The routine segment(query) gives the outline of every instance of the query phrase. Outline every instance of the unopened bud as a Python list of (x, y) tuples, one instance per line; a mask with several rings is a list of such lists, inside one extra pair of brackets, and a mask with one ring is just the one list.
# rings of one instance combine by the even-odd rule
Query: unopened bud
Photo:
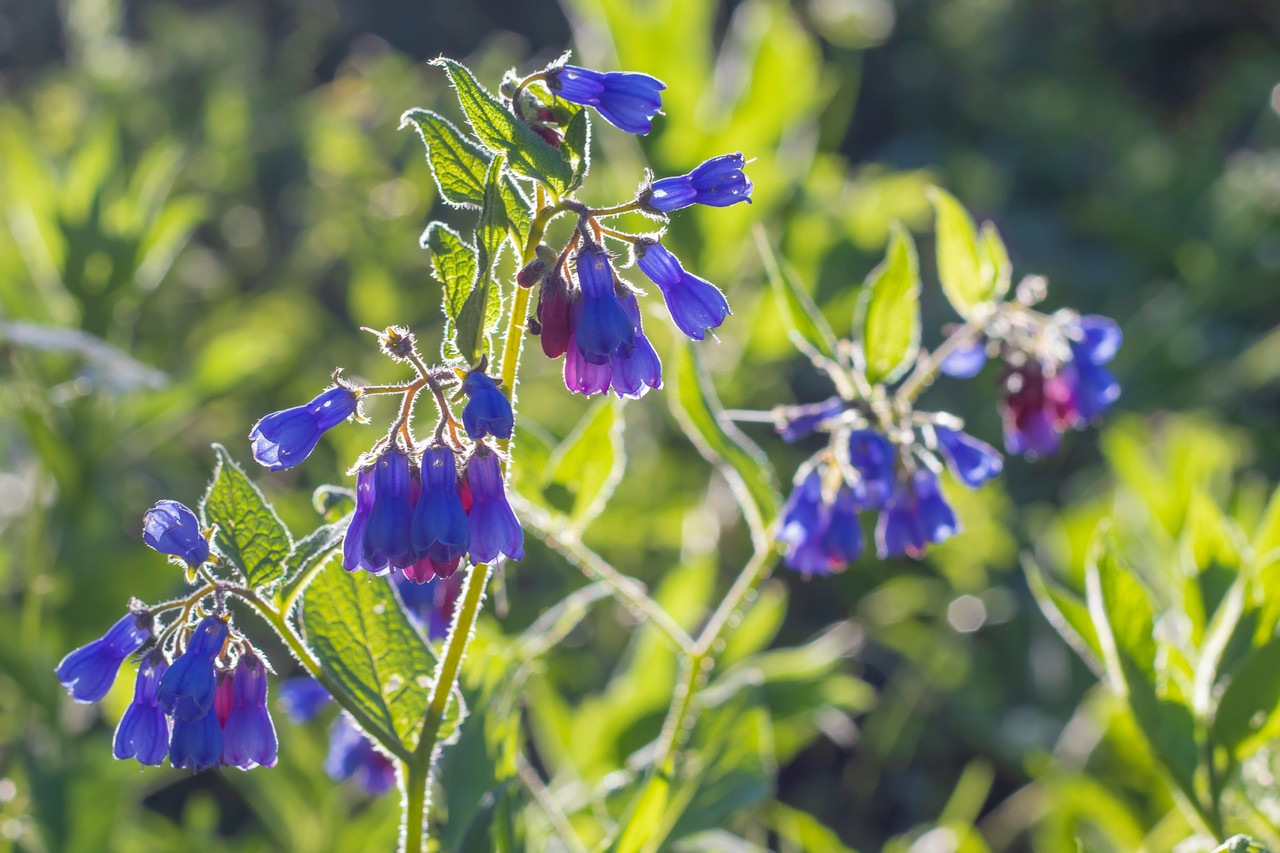
[(556, 261), (556, 255), (547, 245), (541, 244), (537, 247), (535, 258), (523, 267), (518, 273), (516, 279), (518, 286), (525, 288), (531, 288), (542, 282)]

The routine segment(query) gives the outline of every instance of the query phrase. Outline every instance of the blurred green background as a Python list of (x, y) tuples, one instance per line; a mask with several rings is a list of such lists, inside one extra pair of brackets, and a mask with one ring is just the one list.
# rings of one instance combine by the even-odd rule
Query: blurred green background
[[(1115, 365), (1125, 391), (1107, 430), (1071, 435), (1061, 456), (1035, 463), (1011, 460), (1003, 483), (959, 499), (967, 532), (920, 563), (864, 560), (840, 577), (807, 581), (779, 573), (762, 590), (751, 643), (810, 649), (809, 657), (778, 658), (771, 701), (777, 786), (743, 834), (772, 849), (1023, 850), (1133, 849), (1159, 831), (1171, 804), (1122, 719), (1036, 608), (1019, 565), (1023, 550), (1070, 578), (1094, 520), (1118, 490), (1180, 494), (1192, 483), (1249, 508), (1280, 473), (1280, 298), (1280, 8), (1274, 2), (949, 0), (509, 0), (360, 2), (356, 0), (65, 0), (0, 6), (0, 820), (0, 850), (390, 849), (398, 829), (395, 797), (373, 802), (323, 776), (324, 728), (284, 724), (278, 769), (194, 776), (111, 761), (109, 738), (130, 686), (123, 677), (102, 712), (66, 701), (50, 671), (66, 651), (101, 633), (135, 596), (154, 601), (177, 592), (182, 579), (139, 541), (141, 513), (161, 496), (193, 503), (206, 485), (215, 440), (245, 459), (248, 428), (262, 413), (311, 398), (337, 364), (373, 383), (398, 378), (358, 327), (408, 324), (432, 350), (439, 333), (439, 296), (417, 238), (431, 217), (467, 222), (438, 203), (419, 140), (396, 126), (403, 110), (425, 106), (458, 118), (442, 74), (424, 63), (441, 52), (467, 61), (492, 88), (506, 68), (536, 69), (569, 45), (582, 65), (645, 71), (666, 80), (665, 119), (638, 141), (597, 122), (589, 201), (625, 200), (648, 163), (659, 175), (684, 172), (708, 156), (738, 149), (753, 159), (754, 205), (680, 214), (670, 242), (688, 266), (725, 287), (736, 313), (703, 352), (726, 407), (759, 409), (827, 396), (825, 381), (788, 345), (750, 237), (761, 221), (811, 288), (838, 334), (847, 334), (859, 284), (881, 254), (890, 220), (901, 219), (920, 236), (927, 281), (933, 280), (927, 184), (938, 182), (1002, 230), (1018, 275), (1043, 272), (1052, 282), (1049, 304), (1117, 317), (1127, 338)], [(626, 407), (628, 471), (587, 540), (624, 572), (643, 579), (692, 627), (750, 552), (725, 486), (698, 460), (658, 392)], [(542, 765), (598, 783), (658, 732), (674, 666), (617, 606), (595, 610), (532, 680), (523, 706)], [(489, 632), (512, 635), (583, 580), (562, 558), (538, 547), (505, 574)], [(258, 479), (296, 531), (316, 522), (308, 499), (375, 439), (375, 430), (334, 431), (304, 468)], [(523, 360), (521, 428), (563, 438), (590, 404), (569, 395), (535, 346)], [(985, 378), (940, 384), (925, 405), (966, 415), (975, 433), (997, 442), (996, 387)], [(785, 483), (807, 452), (748, 426)], [(952, 320), (936, 286), (925, 292), (926, 330)], [(596, 739), (556, 755), (556, 728)]]

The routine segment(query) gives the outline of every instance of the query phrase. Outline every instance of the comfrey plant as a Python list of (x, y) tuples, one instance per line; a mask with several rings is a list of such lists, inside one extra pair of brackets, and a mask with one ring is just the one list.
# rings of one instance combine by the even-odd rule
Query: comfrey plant
[(964, 431), (964, 422), (953, 413), (925, 411), (917, 406), (918, 397), (942, 374), (966, 379), (978, 375), (991, 357), (999, 361), (1005, 450), (1031, 458), (1056, 452), (1062, 432), (1094, 422), (1119, 395), (1119, 386), (1107, 366), (1122, 343), (1119, 325), (1106, 317), (1080, 315), (1065, 308), (1048, 315), (1035, 308), (1047, 295), (1047, 283), (1038, 275), (1024, 278), (1009, 299), (1011, 268), (1002, 240), (989, 222), (979, 231), (957, 200), (934, 189), (938, 268), (944, 293), (962, 319), (932, 353), (920, 350), (919, 279), (916, 250), (908, 232), (895, 229), (884, 262), (868, 276), (851, 340), (837, 340), (801, 289), (773, 262), (773, 282), (791, 320), (796, 343), (832, 380), (837, 394), (819, 403), (779, 407), (768, 415), (785, 441), (796, 442), (820, 431), (829, 442), (800, 467), (776, 531), (788, 568), (808, 574), (823, 574), (844, 569), (864, 551), (859, 516), (873, 516), (877, 557), (922, 556), (928, 547), (955, 536), (962, 525), (942, 491), (938, 477), (945, 469), (964, 486), (975, 489), (1002, 472), (1003, 460), (996, 448)]
[[(507, 493), (519, 356), (526, 330), (538, 336), (547, 358), (564, 358), (564, 383), (572, 393), (638, 398), (663, 385), (662, 362), (643, 331), (640, 289), (620, 277), (619, 268), (632, 265), (656, 285), (676, 328), (699, 342), (726, 321), (730, 306), (718, 287), (691, 273), (662, 245), (663, 230), (631, 234), (607, 223), (632, 211), (664, 225), (669, 215), (694, 204), (719, 207), (750, 201), (752, 188), (741, 153), (712, 158), (685, 175), (657, 178), (647, 172), (633, 198), (609, 207), (591, 207), (576, 198), (589, 169), (590, 110), (625, 132), (647, 134), (661, 106), (662, 82), (643, 74), (598, 72), (566, 64), (568, 56), (525, 78), (509, 74), (495, 97), (458, 62), (438, 60), (456, 89), (470, 133), (432, 112), (411, 109), (402, 120), (420, 133), (443, 200), (479, 212), (471, 239), (437, 222), (422, 236), (442, 289), (446, 325), (439, 360), (425, 358), (410, 330), (395, 325), (374, 333), (382, 353), (412, 374), (400, 384), (366, 385), (334, 372), (331, 385), (308, 403), (266, 415), (248, 433), (254, 460), (272, 472), (305, 462), (326, 432), (345, 422), (367, 423), (361, 404), (375, 395), (400, 398), (392, 423), (353, 464), (354, 490), (324, 488), (315, 497), (327, 523), (296, 540), (223, 447), (211, 487), (195, 511), (175, 501), (161, 501), (144, 519), (144, 541), (184, 568), (190, 595), (149, 607), (137, 601), (105, 636), (67, 656), (56, 673), (76, 701), (102, 700), (126, 657), (138, 657), (136, 694), (116, 733), (115, 756), (200, 770), (225, 765), (248, 769), (277, 763), (277, 737), (267, 705), (269, 662), (240, 629), (239, 612), (254, 612), (276, 632), (310, 677), (286, 682), (282, 701), (295, 720), (313, 718), (331, 698), (343, 711), (333, 724), (327, 770), (336, 778), (354, 778), (372, 794), (398, 783), (404, 795), (403, 850), (423, 850), (428, 783), (443, 746), (453, 738), (464, 714), (458, 687), (461, 666), (492, 569), (524, 557), (524, 532)], [(418, 438), (418, 403), (425, 391), (435, 404), (434, 425)], [(551, 241), (547, 228), (561, 216), (572, 222), (559, 241)], [(503, 254), (511, 249), (513, 288), (503, 283)], [(620, 595), (635, 594), (631, 585), (610, 575)], [(325, 565), (340, 553), (341, 569)], [(661, 612), (641, 594), (648, 612)]]

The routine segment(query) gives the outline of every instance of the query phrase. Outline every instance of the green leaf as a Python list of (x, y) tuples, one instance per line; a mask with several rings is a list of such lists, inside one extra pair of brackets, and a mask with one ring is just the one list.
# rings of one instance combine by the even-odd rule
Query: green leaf
[(351, 518), (349, 514), (338, 521), (323, 525), (295, 543), (291, 552), (285, 560), (285, 570), (282, 581), (286, 588), (293, 586), (310, 570), (327, 560), (340, 549)]
[[(997, 276), (984, 268), (983, 260), (980, 256), (976, 229), (973, 220), (961, 204), (950, 194), (938, 187), (930, 187), (928, 195), (936, 210), (936, 240), (938, 274), (947, 298), (961, 316), (968, 318), (976, 306), (992, 299), (996, 292)], [(985, 237), (984, 242), (985, 252), (994, 259), (1000, 249), (990, 243), (991, 237)]]
[(574, 190), (581, 186), (590, 169), (590, 149), (591, 133), (588, 110), (579, 108), (572, 116), (565, 128), (562, 149), (569, 156), (574, 164), (572, 178), (569, 189)]
[(719, 469), (731, 486), (748, 520), (758, 532), (773, 522), (781, 502), (772, 468), (763, 452), (735, 427), (720, 417), (721, 407), (690, 346), (682, 342), (677, 345), (671, 360), (674, 366), (674, 388), (670, 398), (672, 408), (683, 430), (704, 457)]
[(1243, 761), (1280, 734), (1280, 638), (1274, 638), (1253, 651), (1234, 675), (1219, 700), (1212, 727), (1215, 742), (1228, 749), (1237, 762)]
[(332, 563), (312, 580), (303, 596), (302, 624), (307, 642), (328, 675), (367, 716), (397, 737), (408, 751), (416, 746), (427, 705), (433, 661), (426, 644), (406, 616), (388, 579), (359, 572), (351, 573)]
[(862, 332), (867, 377), (872, 383), (892, 382), (909, 369), (919, 349), (920, 323), (919, 293), (920, 283), (915, 246), (909, 234), (896, 222), (892, 229), (885, 259), (869, 276), (864, 290), (866, 302), (863, 314)]
[(449, 319), (456, 320), (476, 280), (478, 265), (475, 248), (463, 240), (459, 234), (442, 222), (432, 222), (423, 236), (422, 244), (432, 252), (432, 274), (442, 286), (444, 312)]
[(1099, 676), (1104, 676), (1103, 653), (1086, 604), (1076, 595), (1046, 578), (1036, 562), (1028, 554), (1023, 560), (1029, 587), (1046, 619), (1063, 638)]
[(1252, 539), (1252, 546), (1255, 556), (1256, 568), (1262, 568), (1274, 562), (1280, 562), (1280, 486), (1278, 486), (1269, 500)]
[[(414, 124), (426, 147), (429, 165), (443, 199), (454, 206), (478, 208), (483, 204), (486, 179), (492, 161), (492, 154), (459, 131), (451, 122), (435, 113), (424, 109), (411, 109), (402, 116), (401, 125)], [(530, 226), (529, 202), (510, 175), (504, 175), (501, 189), (507, 225), (520, 245), (526, 240)]]
[(476, 282), (460, 308), (456, 322), (456, 339), (459, 352), (469, 364), (476, 365), (488, 348), (487, 334), (496, 324), (501, 312), (501, 293), (493, 274), (505, 238), (504, 209), (500, 190), (502, 177), (503, 157), (499, 155), (492, 161), (486, 180), (485, 196), (476, 233)]
[(422, 109), (412, 109), (402, 114), (401, 127), (411, 124), (415, 127), (426, 148), (429, 166), (443, 199), (451, 205), (463, 207), (479, 207), (483, 199), (485, 182), (491, 156), (488, 152), (461, 133), (451, 122), (434, 112)]
[(290, 535), (273, 508), (265, 500), (259, 489), (252, 483), (222, 445), (214, 444), (217, 460), (212, 484), (201, 502), (201, 512), (205, 525), (217, 527), (215, 542), (219, 550), (244, 576), (249, 586), (256, 590), (274, 585), (285, 575), (285, 559), (294, 547)]
[(575, 528), (584, 529), (601, 512), (622, 474), (625, 466), (625, 451), (623, 445), (624, 420), (620, 401), (607, 397), (595, 403), (573, 431), (557, 448), (546, 464), (543, 491), (552, 505), (567, 515)]
[(758, 249), (764, 261), (778, 307), (790, 330), (790, 336), (798, 348), (811, 354), (816, 354), (830, 361), (837, 361), (836, 351), (837, 340), (827, 322), (809, 295), (802, 287), (789, 267), (785, 268), (763, 229), (759, 227), (755, 231)]
[(511, 169), (519, 175), (545, 183), (557, 195), (564, 194), (571, 187), (573, 172), (564, 156), (513, 115), (510, 109), (486, 90), (464, 65), (444, 57), (433, 60), (432, 64), (443, 67), (450, 77), (463, 110), (476, 135), (485, 146), (506, 156)]
[(977, 248), (984, 275), (985, 284), (990, 288), (990, 299), (996, 300), (1002, 299), (1008, 291), (1011, 283), (1012, 267), (1006, 246), (993, 223), (985, 221), (981, 227)]
[(649, 843), (659, 829), (666, 808), (670, 790), (670, 783), (665, 775), (658, 773), (646, 781), (644, 789), (622, 832), (614, 849), (618, 853), (638, 853), (649, 848)]

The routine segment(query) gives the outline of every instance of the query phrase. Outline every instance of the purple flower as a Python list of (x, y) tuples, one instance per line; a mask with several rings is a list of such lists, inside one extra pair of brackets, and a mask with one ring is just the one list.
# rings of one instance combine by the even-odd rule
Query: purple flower
[(264, 664), (253, 653), (246, 653), (239, 661), (235, 670), (230, 676), (232, 687), (232, 698), (230, 712), (223, 725), (223, 764), (246, 770), (259, 766), (273, 767), (277, 762), (278, 744), (274, 725), (267, 707), (267, 674)]
[(840, 397), (833, 397), (819, 403), (787, 407), (776, 413), (776, 430), (786, 442), (793, 443), (814, 433), (823, 422), (836, 418), (849, 407)]
[(838, 571), (844, 569), (861, 555), (863, 545), (861, 528), (857, 516), (863, 505), (857, 492), (847, 484), (842, 484), (836, 493), (835, 498), (828, 510), (827, 522), (822, 535), (820, 547), (827, 560), (828, 571)]
[(213, 768), (221, 763), (223, 755), (223, 732), (215, 713), (207, 712), (197, 718), (190, 720), (175, 717), (169, 748), (170, 762), (174, 768), (187, 768), (199, 771)]
[(829, 521), (829, 513), (822, 501), (822, 478), (819, 470), (814, 469), (794, 487), (783, 508), (777, 540), (784, 545), (784, 562), (791, 569), (809, 574), (821, 574), (829, 571), (828, 560), (821, 544)]
[(410, 618), (426, 632), (429, 641), (441, 640), (446, 636), (451, 623), (457, 599), (462, 589), (463, 576), (459, 574), (449, 577), (441, 577), (428, 584), (414, 583), (393, 574), (392, 579)]
[(944, 374), (957, 378), (971, 378), (981, 371), (987, 360), (985, 342), (978, 340), (959, 347), (951, 352), (944, 358), (939, 366), (939, 370)]
[(636, 244), (636, 261), (642, 272), (656, 284), (661, 291), (673, 321), (684, 334), (695, 340), (703, 340), (708, 330), (719, 327), (731, 312), (725, 296), (715, 285), (686, 271), (677, 258), (657, 241), (643, 241)]
[(656, 212), (669, 213), (696, 204), (718, 207), (724, 207), (745, 201), (750, 203), (753, 184), (744, 174), (745, 159), (741, 153), (721, 155), (704, 162), (686, 175), (658, 179), (642, 195), (643, 204)]
[(152, 616), (146, 612), (130, 612), (115, 623), (105, 635), (67, 654), (55, 670), (56, 676), (75, 701), (83, 703), (98, 702), (110, 690), (120, 666), (126, 657), (139, 649), (152, 638)]
[(208, 560), (210, 550), (208, 542), (201, 530), (200, 523), (194, 512), (180, 502), (169, 500), (160, 500), (144, 515), (143, 539), (146, 545), (159, 552), (180, 558), (190, 567), (199, 566)]
[(666, 88), (664, 83), (647, 74), (620, 72), (600, 72), (569, 65), (549, 71), (546, 81), (549, 89), (560, 98), (573, 103), (594, 107), (603, 118), (625, 132), (644, 135), (651, 131), (653, 118), (661, 108), (661, 91)]
[(513, 411), (509, 400), (498, 388), (492, 379), (481, 371), (471, 371), (463, 381), (462, 388), (469, 398), (462, 414), (463, 425), (469, 437), (477, 442), (489, 434), (501, 439), (511, 439), (513, 427)]
[(249, 435), (253, 445), (253, 457), (262, 465), (273, 471), (291, 468), (305, 460), (314, 449), (323, 433), (347, 419), (356, 412), (358, 394), (349, 388), (339, 386), (326, 390), (307, 404), (267, 414), (255, 424)]
[(169, 665), (158, 648), (145, 656), (140, 663), (136, 681), (133, 700), (122, 717), (114, 735), (113, 752), (116, 759), (123, 760), (134, 758), (144, 765), (159, 766), (168, 751), (170, 734), (168, 721), (157, 703), (158, 683)]
[(221, 652), (228, 635), (227, 623), (216, 616), (207, 616), (198, 623), (189, 639), (185, 650), (164, 673), (160, 680), (157, 695), (158, 705), (167, 713), (182, 721), (193, 721), (205, 716), (213, 705), (216, 687), (215, 659)]
[(490, 563), (501, 555), (513, 560), (522, 560), (524, 555), (523, 531), (505, 496), (502, 473), (497, 456), (482, 445), (472, 457), (467, 467), (466, 475), (473, 501), (469, 514), (471, 546), (470, 557), (475, 564)]
[(608, 256), (601, 247), (590, 246), (578, 251), (575, 266), (583, 297), (573, 305), (572, 312), (575, 344), (585, 360), (593, 364), (606, 364), (615, 354), (626, 354), (634, 345), (633, 326), (618, 297), (614, 274)]
[(976, 488), (999, 474), (1002, 469), (1002, 457), (993, 447), (963, 432), (936, 425), (934, 429), (939, 446), (953, 474), (971, 488)]
[(393, 763), (375, 749), (344, 713), (336, 718), (330, 731), (330, 746), (324, 767), (329, 776), (337, 781), (353, 779), (370, 795), (379, 796), (392, 789), (396, 783), (396, 775)]
[(281, 682), (279, 686), (279, 701), (289, 719), (296, 723), (306, 723), (316, 718), (324, 706), (333, 699), (326, 689), (317, 681), (309, 676), (295, 676)]
[(572, 392), (590, 396), (607, 392), (610, 387), (612, 376), (611, 363), (595, 364), (588, 362), (575, 343), (570, 343), (565, 358), (563, 373), (566, 387)]
[(628, 352), (621, 355), (615, 354), (610, 363), (611, 371), (611, 388), (620, 397), (641, 398), (651, 389), (661, 388), (662, 382), (662, 364), (652, 345), (644, 334), (637, 299), (633, 293), (627, 292), (621, 299), (622, 306), (632, 323), (635, 346)]
[(954, 513), (941, 494), (934, 474), (926, 469), (917, 469), (910, 478), (899, 483), (880, 516), (876, 532), (878, 556), (883, 559), (904, 554), (919, 558), (929, 543), (939, 543), (955, 535), (960, 529)]
[(1120, 387), (1111, 371), (1104, 366), (1113, 360), (1122, 342), (1122, 334), (1117, 324), (1109, 318), (1098, 316), (1083, 316), (1075, 327), (1076, 336), (1069, 341), (1072, 357), (1071, 364), (1063, 367), (1062, 376), (1072, 388), (1072, 396), (1079, 421), (1090, 421), (1100, 417), (1119, 396)]
[(409, 459), (399, 448), (390, 447), (371, 466), (357, 475), (356, 508), (344, 540), (343, 567), (349, 571), (363, 569), (377, 575), (385, 574), (393, 568), (404, 569), (416, 561), (411, 532), (416, 487)]
[(1074, 423), (1077, 417), (1075, 401), (1070, 382), (1062, 374), (1046, 377), (1038, 363), (1030, 362), (1007, 371), (1004, 377), (1005, 395), (1001, 405), (1006, 451), (1016, 455), (1026, 454), (1031, 457), (1044, 456), (1055, 453), (1060, 444), (1060, 434)]
[(422, 487), (412, 519), (411, 538), (414, 551), (419, 558), (425, 557), (436, 564), (456, 563), (467, 552), (470, 541), (468, 519), (460, 497), (454, 451), (448, 447), (435, 445), (424, 452), (421, 465)]
[(872, 430), (858, 430), (851, 433), (849, 444), (850, 462), (861, 475), (861, 494), (867, 508), (877, 509), (885, 505), (894, 489), (896, 453), (892, 445), (884, 435)]

